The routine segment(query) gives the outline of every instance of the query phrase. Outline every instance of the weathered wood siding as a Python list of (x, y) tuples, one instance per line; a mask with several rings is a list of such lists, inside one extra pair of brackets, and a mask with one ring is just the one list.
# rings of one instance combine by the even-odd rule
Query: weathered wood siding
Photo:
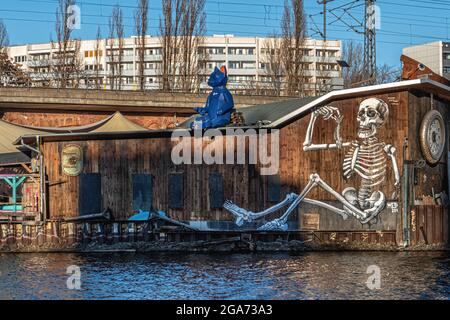
[[(84, 151), (84, 173), (100, 173), (102, 181), (103, 207), (110, 208), (116, 219), (125, 219), (132, 215), (132, 175), (138, 173), (147, 173), (152, 175), (153, 195), (153, 208), (166, 211), (169, 216), (183, 220), (233, 220), (232, 216), (223, 209), (211, 209), (209, 178), (211, 173), (220, 173), (223, 178), (224, 199), (229, 199), (243, 207), (257, 212), (276, 203), (277, 193), (273, 183), (279, 180), (281, 186), (279, 194), (280, 201), (289, 192), (300, 192), (308, 182), (310, 174), (316, 172), (335, 190), (340, 193), (348, 186), (359, 187), (359, 180), (355, 177), (345, 182), (342, 176), (342, 165), (345, 150), (303, 151), (303, 144), (310, 117), (306, 116), (288, 125), (280, 130), (280, 157), (279, 176), (274, 180), (260, 174), (260, 166), (251, 164), (239, 165), (187, 165), (174, 165), (171, 159), (172, 147), (176, 144), (168, 138), (158, 138), (104, 141), (48, 142), (43, 145), (49, 184), (49, 213), (51, 218), (74, 216), (78, 216), (78, 177), (69, 177), (62, 174), (60, 157), (63, 146), (69, 143), (81, 144)], [(320, 230), (357, 230), (362, 229), (385, 230), (396, 230), (401, 220), (401, 191), (394, 188), (394, 176), (391, 164), (388, 162), (386, 181), (380, 186), (388, 201), (397, 203), (399, 207), (398, 213), (386, 207), (378, 220), (369, 225), (362, 226), (357, 220), (351, 218), (344, 221), (340, 216), (325, 210), (305, 205), (300, 206), (300, 213), (320, 213)], [(405, 140), (417, 131), (416, 124), (411, 122), (410, 115), (413, 108), (408, 91), (375, 96), (389, 103), (389, 116), (384, 127), (379, 128), (378, 138), (387, 144), (392, 144), (397, 150), (396, 159), (401, 174), (402, 172), (403, 157), (402, 150)], [(368, 97), (361, 96), (360, 98), (337, 101), (331, 104), (339, 108), (344, 118), (342, 133), (345, 142), (355, 140), (357, 136), (357, 113), (360, 102)], [(171, 173), (183, 173), (183, 207), (170, 205), (170, 178)], [(313, 143), (333, 143), (334, 121), (317, 120), (313, 139)], [(335, 198), (317, 187), (307, 197), (333, 202)], [(291, 220), (298, 221), (299, 214), (292, 215)]]

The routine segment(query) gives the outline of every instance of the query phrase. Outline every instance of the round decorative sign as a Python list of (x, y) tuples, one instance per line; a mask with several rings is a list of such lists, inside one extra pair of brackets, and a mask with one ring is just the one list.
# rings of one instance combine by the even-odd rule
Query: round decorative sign
[(419, 137), (422, 153), (426, 161), (431, 164), (436, 164), (440, 159), (443, 153), (445, 147), (446, 137), (446, 132), (445, 123), (443, 118), (441, 114), (436, 110), (432, 110), (425, 114), (420, 127), (420, 132)]
[(62, 153), (62, 169), (64, 173), (69, 176), (78, 176), (81, 172), (83, 168), (83, 152), (82, 148), (78, 145), (71, 144), (63, 147)]

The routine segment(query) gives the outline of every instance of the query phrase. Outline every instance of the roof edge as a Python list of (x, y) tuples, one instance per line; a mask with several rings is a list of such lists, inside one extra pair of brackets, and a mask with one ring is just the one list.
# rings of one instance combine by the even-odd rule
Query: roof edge
[(410, 80), (402, 81), (391, 83), (368, 86), (348, 89), (339, 90), (330, 92), (323, 96), (313, 101), (270, 124), (268, 127), (273, 128), (282, 126), (285, 122), (289, 122), (294, 118), (312, 109), (318, 105), (343, 96), (361, 93), (369, 93), (389, 89), (394, 90), (398, 90), (404, 88), (410, 88), (418, 85), (425, 84), (429, 84), (441, 90), (444, 90), (450, 93), (450, 87), (438, 82), (428, 79), (416, 79)]

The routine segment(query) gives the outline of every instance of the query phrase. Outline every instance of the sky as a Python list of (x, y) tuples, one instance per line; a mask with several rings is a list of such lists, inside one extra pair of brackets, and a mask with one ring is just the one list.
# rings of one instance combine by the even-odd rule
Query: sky
[[(450, 41), (450, 0), (377, 0), (379, 23), (377, 34), (377, 61), (379, 65), (386, 64), (395, 67), (401, 67), (400, 56), (404, 47), (437, 41)], [(284, 0), (206, 0), (207, 34), (233, 34), (237, 36), (255, 36), (262, 37), (280, 32), (280, 25), (283, 9)], [(7, 27), (11, 45), (49, 42), (54, 36), (55, 13), (57, 0), (0, 0), (0, 18)], [(114, 6), (118, 3), (123, 9), (126, 36), (134, 35), (134, 12), (138, 0), (76, 0), (81, 10), (81, 29), (74, 32), (74, 37), (85, 39), (95, 39), (99, 25), (104, 38), (108, 33), (108, 19)], [(353, 26), (357, 31), (362, 30), (358, 24), (364, 14), (364, 0), (329, 0), (328, 9), (332, 11), (327, 13), (327, 39), (353, 40), (363, 44), (363, 35), (352, 30), (347, 25)], [(307, 16), (308, 35), (314, 38), (320, 38), (318, 31), (323, 29), (323, 7), (314, 0), (304, 0), (304, 5)], [(161, 0), (150, 0), (149, 21), (149, 35), (157, 35), (161, 8)], [(337, 15), (342, 20), (336, 20)]]

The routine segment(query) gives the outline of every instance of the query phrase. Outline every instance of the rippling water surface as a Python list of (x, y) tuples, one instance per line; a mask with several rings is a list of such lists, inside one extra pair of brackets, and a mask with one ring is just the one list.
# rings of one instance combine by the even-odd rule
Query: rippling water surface
[[(276, 254), (104, 254), (0, 254), (0, 299), (450, 299), (450, 254), (441, 252), (419, 252), (399, 253), (377, 252), (317, 252), (298, 255)], [(65, 271), (70, 264), (81, 267), (81, 290), (68, 290), (66, 283), (68, 276)], [(367, 267), (371, 265), (378, 265), (381, 271), (381, 290), (369, 290), (366, 285), (368, 276)]]

